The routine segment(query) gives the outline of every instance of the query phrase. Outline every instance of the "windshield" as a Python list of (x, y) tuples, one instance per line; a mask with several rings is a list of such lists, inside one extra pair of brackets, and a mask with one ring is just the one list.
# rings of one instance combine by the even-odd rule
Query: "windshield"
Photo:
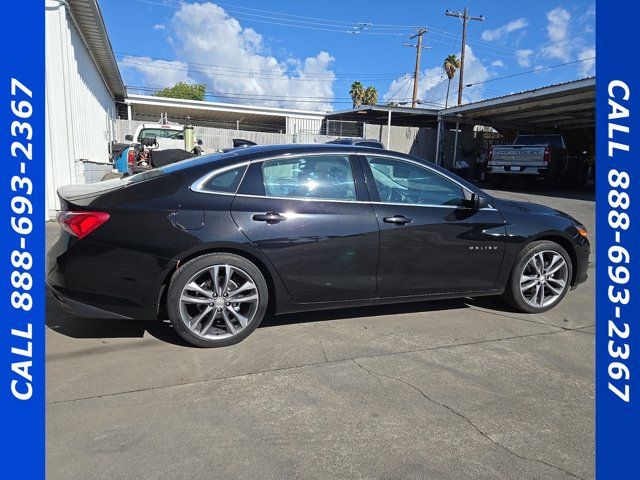
[(140, 132), (138, 140), (142, 138), (148, 137), (165, 138), (179, 140), (184, 140), (184, 135), (182, 130), (167, 129), (157, 128), (143, 128)]
[(550, 145), (550, 146), (563, 148), (564, 146), (562, 138), (560, 135), (538, 135), (534, 136), (530, 135), (524, 136), (518, 136), (515, 141), (513, 145)]

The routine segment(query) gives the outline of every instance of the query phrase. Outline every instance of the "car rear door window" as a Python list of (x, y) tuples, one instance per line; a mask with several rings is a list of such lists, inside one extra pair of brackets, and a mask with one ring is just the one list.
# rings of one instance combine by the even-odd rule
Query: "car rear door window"
[(204, 182), (200, 188), (201, 190), (216, 193), (236, 193), (237, 190), (244, 173), (247, 167), (246, 164), (238, 167), (223, 171), (215, 174)]
[(264, 161), (262, 167), (265, 190), (266, 195), (272, 197), (337, 200), (356, 200), (356, 192), (354, 180), (349, 157), (340, 155), (320, 155), (314, 156), (275, 159)]
[(464, 192), (461, 186), (444, 176), (426, 167), (397, 159), (374, 156), (368, 156), (367, 160), (372, 172), (380, 198), (382, 203), (395, 203), (415, 205), (456, 206), (462, 205), (464, 201)]

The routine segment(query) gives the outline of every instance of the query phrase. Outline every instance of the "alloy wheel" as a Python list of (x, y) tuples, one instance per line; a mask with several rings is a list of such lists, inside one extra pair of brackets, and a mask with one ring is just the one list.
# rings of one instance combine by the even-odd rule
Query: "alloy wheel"
[(564, 292), (568, 281), (568, 266), (566, 261), (562, 255), (555, 251), (550, 250), (546, 250), (534, 254), (525, 265), (520, 278), (520, 292), (525, 301), (530, 305), (537, 308), (547, 307), (557, 302)]
[(233, 337), (246, 328), (254, 318), (259, 304), (259, 295), (255, 282), (248, 273), (238, 267), (226, 264), (209, 266), (201, 270), (191, 277), (182, 290), (180, 297), (179, 311), (182, 322), (193, 333), (199, 337), (206, 339), (221, 339)]

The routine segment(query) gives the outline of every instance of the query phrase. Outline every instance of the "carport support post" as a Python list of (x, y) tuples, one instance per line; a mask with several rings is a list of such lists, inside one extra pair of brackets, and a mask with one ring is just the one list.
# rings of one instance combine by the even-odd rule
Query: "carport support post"
[(457, 158), (458, 135), (459, 135), (459, 122), (456, 122), (456, 128), (454, 144), (453, 161), (452, 170), (455, 169), (456, 162)]
[(436, 165), (440, 165), (440, 157), (441, 133), (443, 129), (443, 121), (442, 116), (438, 115), (437, 120), (437, 131), (436, 146), (435, 163)]
[(387, 136), (386, 149), (389, 149), (390, 147), (391, 124), (391, 118), (392, 114), (391, 110), (388, 111), (387, 126)]

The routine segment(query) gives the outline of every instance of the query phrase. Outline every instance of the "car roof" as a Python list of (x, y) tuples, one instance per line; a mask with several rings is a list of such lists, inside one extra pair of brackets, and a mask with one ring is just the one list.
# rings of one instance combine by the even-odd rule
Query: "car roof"
[[(339, 152), (352, 151), (375, 152), (380, 153), (381, 149), (377, 148), (358, 145), (331, 143), (333, 144), (325, 143), (321, 144), (285, 144), (263, 145), (249, 146), (238, 150), (238, 155), (260, 154), (296, 153), (302, 153), (321, 152), (334, 151)], [(398, 152), (388, 152), (397, 154)]]

